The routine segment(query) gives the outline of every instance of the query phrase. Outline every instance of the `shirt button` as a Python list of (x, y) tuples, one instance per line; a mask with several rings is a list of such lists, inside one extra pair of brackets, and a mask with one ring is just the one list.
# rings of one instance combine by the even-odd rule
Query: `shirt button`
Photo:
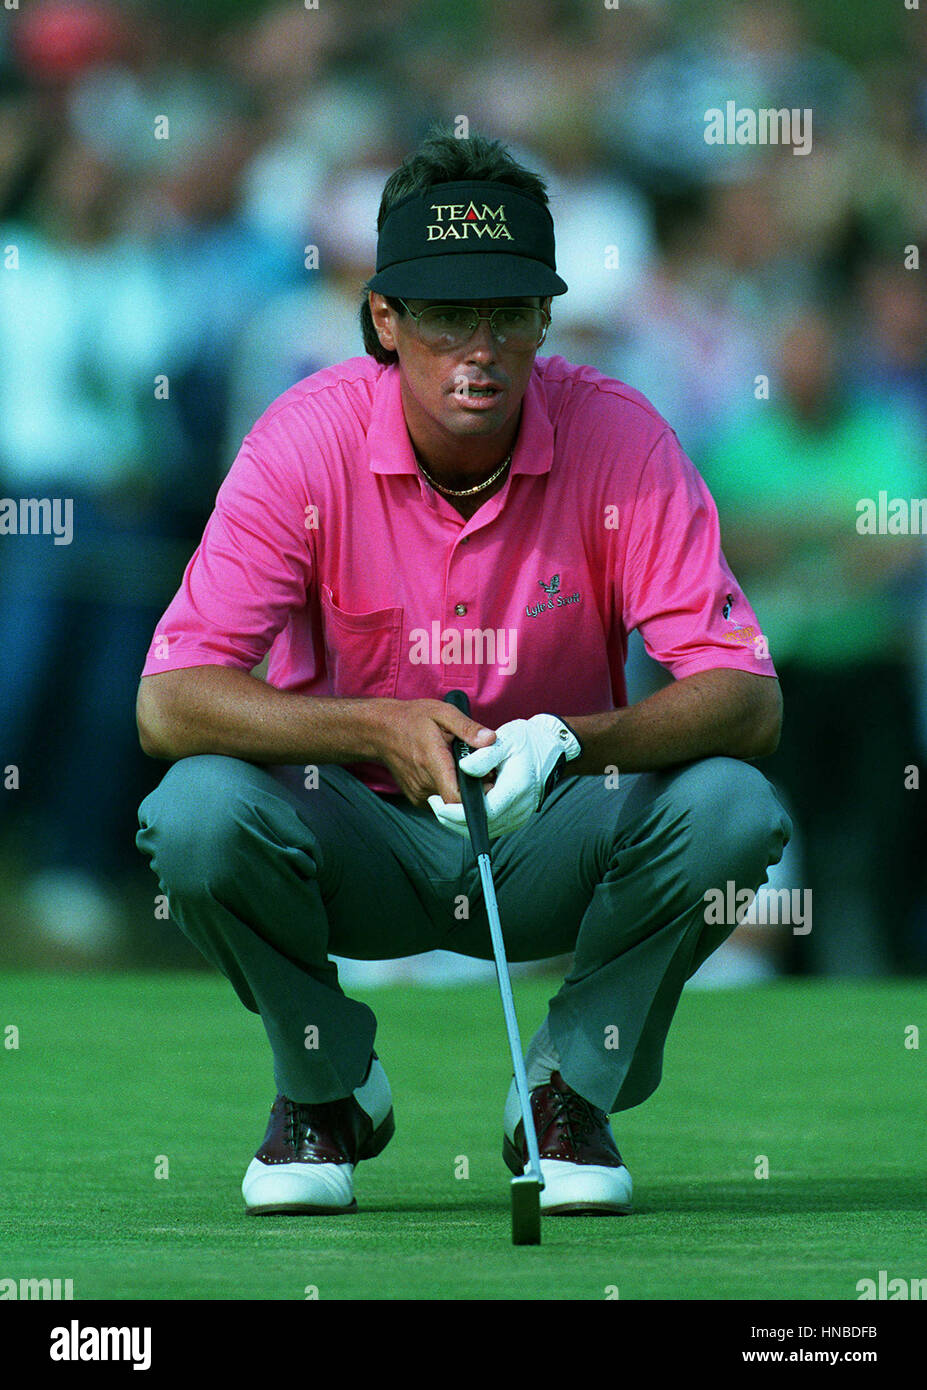
[(454, 610), (457, 616), (464, 616), (467, 612), (467, 605), (462, 603), (457, 603)]

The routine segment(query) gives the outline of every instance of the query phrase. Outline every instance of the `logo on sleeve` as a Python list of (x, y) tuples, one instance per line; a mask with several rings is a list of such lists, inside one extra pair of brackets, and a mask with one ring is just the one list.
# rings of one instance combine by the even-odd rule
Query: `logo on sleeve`
[(734, 600), (734, 596), (728, 592), (722, 611), (722, 618), (733, 625), (730, 631), (724, 633), (722, 640), (731, 644), (748, 646), (752, 645), (757, 635), (756, 629), (752, 626), (741, 626), (731, 616)]
[(732, 624), (731, 629), (723, 634), (723, 641), (732, 645), (752, 647), (755, 655), (759, 659), (769, 659), (769, 652), (767, 640), (763, 634), (759, 633), (753, 625), (738, 625), (731, 615), (734, 602), (734, 596), (728, 593), (722, 609), (722, 616), (725, 621)]

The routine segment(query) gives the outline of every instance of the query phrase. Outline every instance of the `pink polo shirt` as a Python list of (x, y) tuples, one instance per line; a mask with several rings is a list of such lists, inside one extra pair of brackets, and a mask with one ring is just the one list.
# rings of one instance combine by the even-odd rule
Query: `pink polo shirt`
[[(537, 359), (524, 399), (521, 425), (506, 485), (466, 521), (418, 472), (402, 410), (398, 368), (379, 365), (369, 356), (349, 360), (305, 378), (277, 399), (251, 429), (217, 494), (215, 510), (152, 641), (143, 675), (213, 663), (252, 670), (270, 650), (267, 680), (278, 688), (312, 696), (441, 698), (454, 687), (468, 692), (474, 716), (490, 728), (541, 712), (578, 716), (624, 706), (627, 633), (639, 628), (650, 654), (677, 678), (719, 667), (775, 676), (759, 624), (722, 555), (716, 505), (667, 424), (643, 396), (628, 386), (558, 357)], [(384, 767), (353, 763), (352, 770), (377, 792), (398, 790)]]

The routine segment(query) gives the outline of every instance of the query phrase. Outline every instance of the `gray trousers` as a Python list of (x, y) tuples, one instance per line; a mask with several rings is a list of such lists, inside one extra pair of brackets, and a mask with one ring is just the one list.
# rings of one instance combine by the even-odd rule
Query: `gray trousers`
[[(137, 846), (150, 860), (174, 919), (199, 950), (227, 976), (245, 1007), (260, 1014), (271, 1045), (277, 1091), (303, 1103), (339, 1100), (362, 1082), (374, 1044), (376, 1018), (370, 1007), (343, 994), (331, 956), (387, 960), (439, 948), (491, 961), (493, 952), (472, 846), (438, 823), (430, 808), (373, 793), (343, 766), (321, 766), (318, 787), (305, 789), (301, 768), (266, 768), (226, 756), (202, 755), (177, 761), (140, 807)], [(572, 968), (550, 1003), (547, 1023), (567, 1084), (607, 1113), (644, 1101), (659, 1084), (666, 1035), (686, 980), (736, 925), (706, 925), (704, 895), (709, 888), (759, 888), (788, 841), (791, 825), (766, 778), (747, 762), (719, 756), (658, 773), (623, 775), (617, 788), (594, 776), (565, 778), (525, 827), (493, 844), (493, 872), (507, 954), (511, 961), (531, 961), (574, 952)]]

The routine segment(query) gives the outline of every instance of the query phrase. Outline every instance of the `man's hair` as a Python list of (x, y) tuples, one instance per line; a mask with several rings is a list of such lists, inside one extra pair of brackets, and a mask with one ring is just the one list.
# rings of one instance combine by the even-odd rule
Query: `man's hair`
[[(391, 209), (411, 194), (445, 182), (470, 181), (488, 181), (506, 184), (534, 197), (546, 207), (548, 203), (547, 189), (543, 179), (517, 162), (501, 142), (477, 135), (463, 140), (434, 127), (419, 148), (409, 155), (388, 179), (383, 189), (377, 222), (378, 233)], [(383, 349), (374, 326), (368, 300), (368, 289), (366, 285), (360, 311), (360, 320), (365, 350), (379, 363), (389, 364), (398, 360), (397, 353)], [(401, 316), (404, 311), (398, 299), (385, 295), (387, 303)]]

